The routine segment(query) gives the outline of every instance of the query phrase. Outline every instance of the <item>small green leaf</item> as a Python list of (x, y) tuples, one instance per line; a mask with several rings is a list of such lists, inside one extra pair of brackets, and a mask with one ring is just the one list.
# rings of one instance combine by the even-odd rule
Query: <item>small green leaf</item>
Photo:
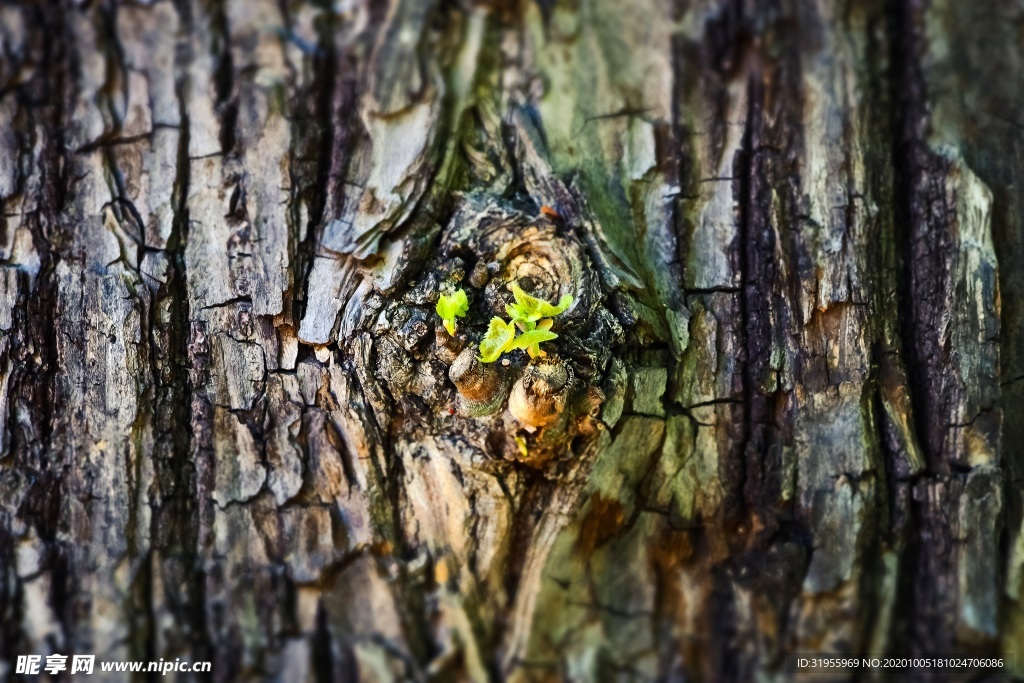
[(558, 337), (558, 334), (545, 330), (535, 329), (524, 333), (515, 338), (506, 350), (525, 349), (536, 344), (552, 340)]
[(479, 345), (479, 361), (486, 363), (491, 363), (497, 360), (513, 341), (515, 333), (515, 325), (511, 320), (507, 323), (500, 318), (496, 316), (491, 319), (486, 335)]
[(517, 304), (506, 304), (506, 311), (513, 321), (524, 322), (528, 320), (528, 314)]
[(443, 294), (439, 296), (435, 310), (442, 319), (444, 323), (445, 328), (451, 335), (455, 335), (456, 325), (455, 321), (456, 317), (464, 317), (468, 311), (468, 300), (464, 290), (460, 289), (451, 294)]
[(553, 305), (543, 300), (525, 293), (516, 282), (512, 282), (512, 292), (517, 302), (515, 306), (516, 316), (509, 311), (515, 319), (518, 315), (519, 319), (534, 322), (542, 318), (558, 315), (566, 310), (573, 303), (573, 297), (568, 294), (562, 296), (557, 305)]
[(569, 294), (565, 294), (560, 298), (558, 303), (556, 307), (555, 307), (558, 311), (549, 315), (557, 315), (567, 310), (571, 306), (574, 301), (574, 297)]
[(443, 294), (439, 296), (436, 308), (437, 313), (444, 319), (452, 319), (456, 317), (464, 317), (468, 310), (468, 299), (464, 290), (459, 289), (451, 294)]
[(567, 293), (561, 297), (557, 305), (553, 305), (543, 301), (540, 301), (542, 305), (540, 309), (541, 317), (552, 317), (560, 314), (569, 308), (573, 302), (573, 297)]
[(529, 321), (534, 322), (542, 317), (540, 312), (540, 308), (545, 302), (524, 292), (517, 282), (512, 282), (512, 291), (517, 304), (510, 305), (515, 313), (514, 318), (524, 321)]

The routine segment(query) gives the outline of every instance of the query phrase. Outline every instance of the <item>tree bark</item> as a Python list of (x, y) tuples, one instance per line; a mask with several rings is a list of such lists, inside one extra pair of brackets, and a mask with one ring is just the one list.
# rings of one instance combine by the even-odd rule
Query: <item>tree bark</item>
[[(566, 680), (792, 680), (791, 654), (901, 655), (1019, 653), (1024, 642), (1023, 409), (1024, 405), (1024, 135), (1021, 1), (885, 0), (839, 2), (670, 0), (431, 1), (199, 0), (40, 2), (0, 5), (0, 678), (25, 654), (96, 654), (98, 659), (213, 661), (213, 681)], [(504, 314), (513, 281), (550, 300), (574, 296), (541, 360), (517, 351), (487, 367), (471, 359), (491, 317)], [(451, 337), (433, 310), (439, 293), (457, 286), (469, 293), (470, 310)], [(916, 670), (914, 680), (958, 678), (946, 672)]]

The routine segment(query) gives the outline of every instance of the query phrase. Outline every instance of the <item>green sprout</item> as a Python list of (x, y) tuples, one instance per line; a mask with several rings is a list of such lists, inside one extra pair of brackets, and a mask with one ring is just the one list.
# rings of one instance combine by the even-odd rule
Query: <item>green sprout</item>
[(437, 314), (442, 318), (444, 327), (450, 335), (454, 336), (456, 332), (456, 318), (466, 317), (468, 309), (468, 301), (466, 293), (463, 289), (459, 289), (451, 294), (441, 294), (438, 299), (436, 309)]
[(491, 363), (495, 361), (506, 351), (513, 341), (515, 334), (515, 328), (512, 322), (505, 323), (500, 317), (495, 316), (491, 320), (486, 334), (479, 347), (480, 352), (479, 361), (486, 363)]
[(552, 340), (558, 337), (558, 335), (548, 330), (535, 329), (522, 333), (510, 344), (506, 350), (510, 351), (516, 349), (526, 349), (532, 358), (545, 353), (539, 349), (539, 343)]
[[(511, 319), (508, 323), (497, 317), (492, 318), (488, 331), (480, 345), (480, 360), (485, 363), (495, 362), (504, 352), (519, 349), (525, 349), (532, 359), (546, 354), (539, 347), (540, 343), (556, 339), (558, 335), (550, 331), (553, 322), (550, 317), (563, 313), (573, 303), (573, 297), (567, 294), (562, 297), (556, 306), (541, 299), (526, 294), (517, 283), (513, 283), (512, 289), (516, 302), (505, 307)], [(522, 333), (518, 337), (514, 336), (517, 327)]]
[(512, 291), (517, 303), (507, 305), (506, 310), (514, 322), (525, 332), (536, 328), (537, 322), (544, 318), (549, 318), (561, 314), (573, 303), (573, 297), (568, 294), (562, 296), (558, 304), (554, 305), (525, 293), (517, 283), (512, 283)]

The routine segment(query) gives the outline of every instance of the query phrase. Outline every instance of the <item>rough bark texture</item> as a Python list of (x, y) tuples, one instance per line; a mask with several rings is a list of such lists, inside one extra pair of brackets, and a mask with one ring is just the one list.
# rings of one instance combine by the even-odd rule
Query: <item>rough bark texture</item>
[[(141, 3), (98, 1), (0, 4), (0, 679), (18, 654), (95, 653), (101, 659), (213, 660), (213, 680), (788, 680), (788, 653), (910, 654), (1014, 652), (1024, 673), (1024, 448), (1024, 116), (1024, 3), (927, 0), (640, 0), (436, 1), (178, 0)], [(543, 364), (518, 351), (485, 368), (469, 358), (492, 315), (502, 314), (514, 279), (549, 299), (574, 295)], [(440, 291), (457, 283), (470, 294), (471, 310), (450, 338), (432, 309)]]

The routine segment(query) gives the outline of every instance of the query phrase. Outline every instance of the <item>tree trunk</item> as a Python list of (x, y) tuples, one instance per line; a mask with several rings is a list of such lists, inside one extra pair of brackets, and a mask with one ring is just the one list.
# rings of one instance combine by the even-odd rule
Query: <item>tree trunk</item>
[[(0, 635), (0, 678), (25, 654), (94, 653), (98, 659), (213, 661), (213, 681), (566, 680), (790, 680), (792, 653), (903, 655), (1018, 652), (1024, 642), (1024, 533), (1022, 529), (1024, 321), (1024, 54), (1019, 49), (1024, 3), (894, 0), (853, 2), (608, 0), (478, 1), (163, 0), (151, 3), (9, 2), (0, 7)], [(504, 316), (512, 281), (548, 300), (574, 296), (538, 359), (515, 350), (493, 365), (473, 360), (491, 316)], [(450, 336), (433, 309), (439, 295), (458, 286), (469, 294), (470, 310)], [(949, 673), (920, 670), (899, 673), (929, 681)]]

